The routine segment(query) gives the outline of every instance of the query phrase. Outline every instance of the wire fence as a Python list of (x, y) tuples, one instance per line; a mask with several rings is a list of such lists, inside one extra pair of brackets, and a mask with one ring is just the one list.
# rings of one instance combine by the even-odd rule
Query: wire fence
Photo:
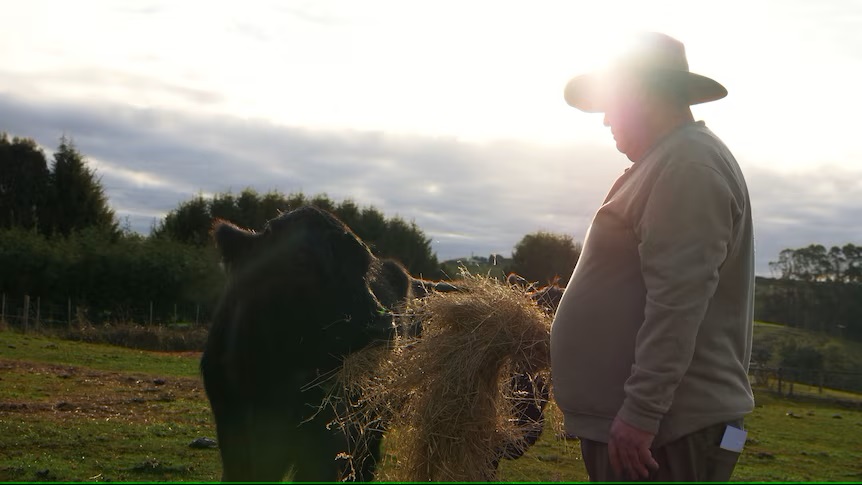
[(749, 373), (752, 385), (760, 389), (769, 391), (782, 396), (814, 397), (862, 403), (862, 373), (856, 372), (813, 369), (774, 367), (759, 365), (751, 365)]
[(42, 327), (78, 326), (87, 324), (128, 323), (143, 325), (165, 325), (177, 327), (189, 327), (208, 326), (211, 316), (211, 309), (207, 306), (195, 303), (146, 301), (129, 304), (117, 304), (98, 308), (71, 297), (61, 298), (24, 295), (16, 296), (1, 294), (0, 299), (0, 322), (25, 331)]
[[(107, 308), (93, 308), (85, 304), (81, 304), (74, 298), (48, 298), (0, 294), (0, 323), (26, 332), (46, 327), (60, 328), (65, 327), (71, 328), (94, 324), (135, 324), (145, 326), (198, 329), (208, 327), (211, 319), (211, 309), (204, 305), (185, 302), (163, 302), (149, 301), (114, 306)], [(862, 373), (817, 369), (775, 367), (752, 363), (749, 374), (753, 387), (783, 396), (815, 397), (862, 403)]]

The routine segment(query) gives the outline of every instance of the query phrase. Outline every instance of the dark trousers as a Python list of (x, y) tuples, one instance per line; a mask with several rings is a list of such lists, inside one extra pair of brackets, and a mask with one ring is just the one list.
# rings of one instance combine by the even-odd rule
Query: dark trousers
[[(657, 481), (661, 482), (682, 481), (708, 481), (725, 482), (729, 481), (740, 454), (720, 448), (720, 444), (727, 424), (732, 424), (740, 428), (741, 423), (722, 423), (702, 429), (652, 450), (653, 456), (660, 468), (641, 481)], [(591, 481), (602, 482), (635, 481), (626, 476), (617, 476), (611, 467), (606, 443), (582, 439), (581, 444), (582, 455)]]

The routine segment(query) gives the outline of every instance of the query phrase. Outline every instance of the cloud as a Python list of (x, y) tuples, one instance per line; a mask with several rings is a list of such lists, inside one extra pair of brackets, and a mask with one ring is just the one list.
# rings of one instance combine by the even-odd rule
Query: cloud
[(752, 204), (755, 223), (756, 255), (758, 274), (771, 276), (768, 267), (769, 261), (777, 261), (781, 249), (794, 249), (818, 243), (828, 247), (852, 242), (858, 245), (862, 240), (862, 226), (858, 225), (859, 215), (862, 211), (862, 170), (826, 165), (816, 168), (787, 172), (757, 167), (745, 167)]
[[(55, 98), (57, 93), (64, 93), (73, 97), (102, 100), (109, 98), (126, 100), (127, 104), (143, 107), (155, 104), (169, 104), (198, 109), (223, 103), (225, 99), (223, 95), (214, 91), (185, 86), (178, 83), (166, 82), (153, 76), (103, 68), (86, 68), (82, 67), (57, 69), (40, 72), (38, 76), (4, 71), (0, 71), (0, 76), (4, 81), (0, 89), (5, 89), (7, 93), (18, 92), (27, 92), (29, 99)], [(101, 106), (97, 104), (93, 107), (97, 109)]]
[[(582, 241), (591, 219), (614, 180), (630, 163), (608, 146), (570, 145), (542, 146), (508, 140), (481, 143), (465, 142), (456, 138), (398, 135), (383, 132), (312, 130), (252, 119), (94, 103), (36, 103), (0, 93), (1, 130), (13, 135), (33, 138), (50, 152), (63, 134), (70, 136), (96, 168), (112, 204), (121, 218), (127, 217), (134, 229), (147, 234), (155, 219), (199, 193), (238, 192), (247, 187), (265, 191), (326, 193), (335, 200), (351, 198), (360, 205), (373, 205), (387, 214), (415, 221), (431, 238), (440, 259), (509, 252), (525, 234), (541, 230), (564, 233)], [(781, 249), (804, 246), (816, 242), (828, 245), (862, 241), (862, 231), (856, 223), (862, 202), (862, 173), (843, 167), (787, 173), (750, 164), (740, 158), (747, 177), (755, 215), (758, 274), (769, 275), (768, 262), (776, 259)]]

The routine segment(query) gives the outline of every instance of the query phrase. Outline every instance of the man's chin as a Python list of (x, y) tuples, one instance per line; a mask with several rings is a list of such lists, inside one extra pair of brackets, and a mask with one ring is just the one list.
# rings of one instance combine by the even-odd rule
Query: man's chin
[(616, 146), (617, 150), (622, 154), (626, 156), (630, 161), (635, 162), (636, 160), (631, 157), (628, 152), (627, 148), (623, 145), (617, 142)]

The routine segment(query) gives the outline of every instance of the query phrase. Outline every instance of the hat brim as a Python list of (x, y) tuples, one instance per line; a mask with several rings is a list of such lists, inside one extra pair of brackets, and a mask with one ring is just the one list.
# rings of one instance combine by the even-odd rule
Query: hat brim
[[(570, 80), (566, 86), (564, 94), (565, 99), (568, 104), (582, 111), (592, 113), (600, 113), (605, 111), (609, 102), (613, 98), (614, 90), (612, 86), (617, 76), (606, 72), (596, 72), (578, 76)], [(726, 88), (716, 81), (708, 77), (686, 71), (668, 70), (657, 70), (653, 73), (664, 77), (670, 82), (675, 82), (687, 94), (688, 104), (693, 105), (714, 101), (728, 96)]]

